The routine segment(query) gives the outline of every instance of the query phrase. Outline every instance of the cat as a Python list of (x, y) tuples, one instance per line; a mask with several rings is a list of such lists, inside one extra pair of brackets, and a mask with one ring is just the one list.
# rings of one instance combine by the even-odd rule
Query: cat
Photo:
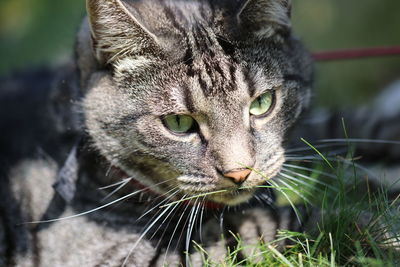
[[(267, 179), (272, 183), (285, 161), (285, 149), (296, 122), (309, 106), (313, 76), (312, 57), (292, 32), (290, 22), (291, 0), (193, 0), (187, 1), (155, 0), (149, 1), (87, 0), (88, 15), (82, 25), (77, 38), (75, 62), (54, 71), (45, 70), (24, 75), (24, 79), (6, 79), (1, 82), (1, 132), (0, 209), (0, 266), (125, 266), (202, 265), (202, 255), (197, 251), (193, 241), (202, 245), (211, 259), (218, 261), (236, 244), (229, 232), (238, 233), (246, 244), (275, 240), (277, 229), (300, 230), (313, 215), (303, 210), (299, 221), (293, 210), (285, 207), (275, 207), (274, 191), (266, 185)], [(319, 135), (318, 130), (304, 133), (314, 139)]]

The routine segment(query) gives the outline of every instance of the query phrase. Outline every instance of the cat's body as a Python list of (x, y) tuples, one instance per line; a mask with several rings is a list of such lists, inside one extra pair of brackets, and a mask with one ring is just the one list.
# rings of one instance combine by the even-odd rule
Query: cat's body
[[(105, 160), (86, 146), (80, 148), (79, 163), (80, 171), (73, 202), (68, 203), (53, 188), (59, 178), (60, 169), (64, 166), (72, 149), (79, 143), (82, 136), (80, 120), (76, 108), (80, 96), (79, 87), (74, 83), (64, 83), (74, 75), (74, 68), (62, 67), (60, 76), (55, 72), (42, 72), (17, 76), (26, 78), (21, 80), (13, 79), (3, 80), (2, 84), (11, 90), (2, 99), (2, 114), (7, 114), (8, 120), (2, 120), (2, 129), (9, 129), (2, 138), (1, 215), (0, 247), (1, 265), (22, 266), (120, 266), (131, 252), (128, 262), (129, 266), (161, 266), (166, 263), (174, 264), (185, 261), (184, 255), (188, 220), (192, 206), (188, 204), (183, 205), (176, 209), (166, 222), (163, 217), (140, 242), (133, 252), (130, 251), (143, 232), (160, 213), (159, 203), (169, 203), (154, 192), (139, 194), (108, 208), (75, 218), (44, 224), (22, 224), (28, 222), (67, 217), (96, 208), (116, 199), (112, 197), (104, 202), (103, 198), (111, 191), (103, 191), (99, 188), (125, 177), (111, 170)], [(211, 257), (217, 260), (223, 258), (226, 253), (226, 247), (235, 245), (228, 231), (239, 233), (251, 244), (257, 243), (261, 234), (266, 242), (274, 240), (277, 229), (300, 229), (292, 211), (288, 209), (274, 210), (271, 193), (266, 192), (265, 202), (271, 201), (270, 206), (252, 201), (244, 207), (228, 209), (212, 205), (205, 207), (202, 215), (201, 238), (198, 221), (193, 233), (193, 240), (210, 247)], [(192, 260), (195, 265), (201, 265), (202, 256), (192, 248)], [(142, 189), (134, 185), (129, 187), (129, 193)], [(34, 112), (28, 114), (20, 111), (22, 106)], [(21, 99), (27, 99), (27, 104), (14, 105)], [(222, 224), (220, 214), (224, 209), (224, 220)], [(35, 98), (26, 96), (31, 92), (35, 92)], [(227, 236), (229, 240), (221, 240), (222, 233)], [(147, 213), (152, 207), (157, 207), (154, 211)], [(153, 233), (157, 234), (149, 241)], [(55, 75), (52, 79), (48, 74)]]
[[(8, 131), (9, 137), (3, 137), (2, 151), (1, 210), (1, 264), (23, 266), (121, 266), (143, 231), (159, 212), (158, 208), (139, 220), (142, 215), (164, 199), (153, 193), (134, 196), (127, 201), (110, 208), (76, 218), (47, 224), (27, 225), (20, 223), (42, 220), (60, 218), (84, 212), (98, 207), (113, 200), (101, 201), (108, 193), (97, 189), (118, 178), (118, 174), (111, 172), (105, 177), (108, 167), (96, 152), (80, 156), (80, 175), (74, 200), (67, 206), (65, 201), (53, 188), (61, 168), (65, 163), (71, 150), (81, 137), (79, 117), (75, 117), (76, 113), (74, 99), (79, 97), (78, 86), (63, 86), (65, 78), (57, 76), (54, 80), (40, 73), (30, 79), (27, 77), (22, 81), (11, 80), (2, 82), (13, 91), (7, 93), (8, 98), (4, 98), (2, 114), (13, 113), (12, 120), (3, 120), (2, 128), (15, 129), (15, 132)], [(264, 206), (262, 211), (257, 203), (252, 203), (254, 209), (242, 208), (243, 214), (239, 209), (225, 210), (224, 226), (220, 226), (220, 217), (221, 209), (204, 210), (201, 240), (215, 252), (214, 259), (224, 257), (226, 243), (232, 243), (232, 239), (225, 242), (220, 239), (222, 233), (228, 236), (228, 230), (240, 232), (253, 243), (257, 242), (260, 234), (249, 230), (257, 228), (260, 220), (265, 239), (273, 240), (278, 228), (287, 228), (294, 222), (293, 228), (298, 229), (297, 221), (289, 222), (293, 215), (291, 211), (285, 209), (283, 214)], [(130, 266), (160, 266), (164, 263), (178, 263), (184, 259), (187, 220), (191, 206), (186, 205), (179, 208), (162, 228), (157, 223), (151, 231), (159, 233), (150, 241), (151, 232), (143, 239), (133, 252), (128, 261)], [(6, 105), (15, 103), (17, 99), (24, 98), (32, 89), (36, 93), (37, 101), (33, 98), (26, 98), (35, 114), (18, 113), (21, 105)], [(193, 259), (198, 265), (201, 261), (201, 257), (198, 253)], [(29, 84), (38, 84), (40, 88), (32, 88)], [(279, 216), (285, 218), (279, 226)], [(63, 73), (68, 73), (67, 68), (62, 68)], [(193, 233), (198, 235), (198, 225)], [(18, 127), (11, 126), (17, 120)], [(166, 247), (170, 247), (166, 258)], [(244, 223), (247, 229), (240, 229)], [(200, 243), (200, 237), (193, 238)], [(102, 184), (101, 179), (107, 180)], [(17, 91), (23, 88), (24, 92)]]
[[(299, 222), (289, 209), (273, 207), (274, 196), (270, 189), (258, 188), (278, 173), (284, 161), (284, 143), (293, 124), (308, 105), (312, 71), (310, 56), (290, 32), (290, 1), (279, 0), (219, 1), (100, 1), (88, 1), (89, 23), (84, 22), (77, 43), (77, 66), (63, 67), (54, 78), (54, 73), (44, 73), (45, 84), (36, 80), (4, 81), (1, 95), (2, 133), (1, 142), (0, 197), (0, 265), (37, 266), (160, 266), (165, 263), (176, 264), (192, 261), (193, 265), (201, 265), (201, 255), (195, 251), (193, 240), (204, 246), (211, 258), (220, 259), (235, 243), (228, 231), (241, 234), (245, 243), (256, 244), (262, 236), (266, 242), (274, 239), (277, 229), (299, 230)], [(100, 207), (108, 202), (112, 205), (76, 217), (39, 224), (22, 224), (26, 222), (49, 220), (72, 216)], [(122, 181), (108, 191), (98, 189)], [(125, 185), (109, 197), (108, 193), (121, 185)], [(318, 130), (309, 135), (319, 138)], [(185, 250), (193, 255), (186, 258)]]

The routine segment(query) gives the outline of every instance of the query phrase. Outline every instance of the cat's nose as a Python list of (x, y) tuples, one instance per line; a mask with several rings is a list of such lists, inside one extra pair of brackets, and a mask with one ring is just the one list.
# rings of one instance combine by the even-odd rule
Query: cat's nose
[(233, 180), (234, 183), (239, 184), (243, 183), (247, 178), (250, 175), (251, 171), (252, 170), (246, 169), (240, 169), (242, 170), (238, 170), (227, 172), (226, 172), (223, 174), (224, 176), (225, 177)]

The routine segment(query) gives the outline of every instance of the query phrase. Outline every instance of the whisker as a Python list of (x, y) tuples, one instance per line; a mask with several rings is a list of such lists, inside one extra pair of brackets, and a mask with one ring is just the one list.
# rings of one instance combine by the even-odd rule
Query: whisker
[(265, 205), (265, 204), (269, 206), (272, 206), (273, 202), (271, 198), (269, 197), (267, 198), (261, 197), (257, 195), (255, 195), (254, 198), (261, 204)]
[(228, 206), (224, 206), (224, 207), (221, 212), (219, 217), (220, 223), (220, 230), (223, 234), (224, 232), (224, 214), (227, 208), (226, 207)]
[[(163, 221), (162, 221), (157, 229), (149, 239), (150, 240), (152, 240), (157, 233), (172, 213), (174, 213), (175, 214), (177, 210), (178, 205), (175, 205), (171, 210), (166, 216)], [(162, 239), (171, 221), (172, 220), (170, 220), (165, 228), (165, 230), (163, 232), (162, 236), (161, 236), (157, 246), (158, 246)]]
[[(131, 193), (115, 200), (96, 208), (77, 214), (60, 218), (59, 218), (48, 220), (39, 221), (25, 222), (20, 225), (31, 224), (48, 223), (60, 221), (70, 219), (77, 218), (77, 217), (89, 214), (105, 208), (110, 206), (114, 204), (129, 198), (133, 196), (143, 192), (146, 191), (151, 188), (151, 187), (147, 187), (140, 190)], [(152, 187), (153, 187), (169, 182), (169, 180), (167, 180), (159, 183), (153, 186)]]
[(326, 172), (314, 169), (301, 166), (290, 164), (288, 164), (284, 163), (283, 166), (286, 167), (296, 169), (307, 171), (313, 172), (318, 174), (323, 175), (327, 177), (336, 179), (337, 177), (337, 176)]
[(200, 242), (203, 243), (202, 226), (203, 218), (205, 207), (205, 199), (206, 197), (204, 196), (201, 202), (201, 210), (199, 224), (199, 228)]
[(158, 242), (156, 247), (158, 248), (163, 239), (163, 237), (164, 237), (166, 233), (169, 228), (169, 226), (173, 220), (173, 219), (175, 215), (179, 210), (178, 208), (180, 205), (181, 204), (176, 204), (174, 208), (174, 212), (173, 212), (171, 217), (171, 213), (167, 215), (167, 218), (170, 217), (169, 220), (169, 221), (165, 227), (163, 233), (160, 238)]
[(107, 169), (106, 173), (105, 174), (106, 177), (109, 176), (110, 173), (113, 167), (114, 166), (110, 163), (108, 168)]
[(317, 141), (317, 142), (324, 143), (339, 143), (344, 142), (349, 143), (366, 143), (385, 144), (389, 144), (400, 145), (400, 141), (389, 140), (373, 139), (365, 139), (353, 138), (349, 138), (347, 139), (322, 139)]
[(272, 189), (280, 190), (278, 189), (289, 190), (291, 189), (277, 185), (254, 185), (256, 186), (245, 187), (239, 188), (239, 190), (252, 189), (258, 188), (262, 189), (264, 188), (265, 190), (265, 188), (269, 189), (273, 188)]
[(169, 197), (171, 191), (173, 191), (173, 190), (178, 188), (178, 186), (174, 185), (169, 185), (165, 190), (169, 189), (170, 190), (163, 192), (165, 193), (160, 194), (156, 193), (159, 194), (154, 198), (152, 199), (152, 203), (153, 203), (160, 199), (160, 198), (164, 199)]
[[(374, 177), (378, 177), (377, 175), (370, 170), (360, 164), (354, 162), (354, 160), (350, 159), (340, 158), (342, 157), (333, 158), (329, 157), (326, 159), (333, 161), (337, 161), (345, 164), (348, 166), (353, 167), (353, 166), (357, 168), (370, 176)], [(319, 161), (323, 161), (324, 160), (316, 157), (315, 156), (313, 160)]]
[[(310, 147), (308, 146), (304, 146), (302, 147), (292, 148), (286, 149), (287, 154), (288, 153), (297, 152), (306, 152), (304, 151), (314, 150)], [(347, 146), (347, 144), (342, 144), (340, 143), (336, 144), (332, 143), (334, 144), (327, 144), (315, 145), (314, 147), (318, 149), (324, 148), (328, 148), (340, 146)]]
[(123, 263), (122, 266), (126, 266), (127, 263), (132, 253), (140, 242), (144, 237), (152, 228), (160, 219), (172, 206), (170, 206), (165, 209), (161, 213), (151, 224), (151, 225), (147, 227), (145, 231), (142, 233), (138, 239), (134, 244), (130, 250)]
[[(299, 186), (296, 184), (287, 177), (283, 177), (285, 176), (279, 178), (282, 178), (279, 181), (290, 189), (290, 191), (294, 193), (302, 199), (308, 203), (312, 203), (311, 202), (307, 197), (294, 187), (289, 184), (289, 183), (293, 183), (295, 186)], [(313, 195), (309, 192), (304, 190), (304, 188), (303, 187), (303, 191), (309, 195)], [(289, 179), (290, 180), (285, 180), (285, 178)], [(309, 185), (308, 187), (310, 187)]]
[(194, 224), (195, 226), (195, 222), (199, 209), (200, 205), (197, 204), (199, 198), (197, 198), (194, 203), (189, 217), (189, 222), (187, 230), (186, 239), (186, 257), (186, 266), (190, 266), (190, 262), (189, 251), (191, 240), (193, 229)]
[(103, 202), (109, 198), (125, 186), (130, 182), (132, 178), (128, 178), (130, 179), (124, 179), (122, 184), (121, 184), (114, 190), (107, 195), (103, 198), (102, 198), (101, 202)]
[[(140, 220), (148, 214), (152, 212), (154, 209), (158, 208), (166, 202), (167, 202), (177, 194), (180, 190), (178, 189), (172, 193), (166, 198), (164, 199), (159, 203), (152, 208), (148, 210), (139, 217), (136, 221), (138, 221)], [(169, 191), (169, 192), (177, 188), (175, 186), (174, 188)]]
[(315, 156), (311, 155), (288, 155), (285, 159), (290, 162), (291, 161), (309, 161), (318, 160), (320, 159)]
[[(290, 179), (295, 179), (300, 182), (301, 180), (299, 179), (297, 180), (296, 177), (291, 176), (287, 173), (282, 173), (284, 172), (288, 172), (292, 174), (296, 175), (309, 181), (326, 187), (334, 191), (336, 191), (338, 190), (334, 187), (328, 184), (317, 179), (312, 178), (307, 176), (290, 170), (284, 169), (283, 168), (280, 172), (280, 174)], [(314, 187), (312, 184), (311, 187)], [(307, 184), (306, 182), (305, 184)], [(308, 185), (310, 185), (309, 183)], [(316, 187), (315, 189), (317, 189)]]
[(276, 186), (276, 188), (287, 200), (294, 211), (296, 216), (299, 223), (301, 223), (301, 221), (298, 210), (297, 209), (290, 198), (289, 197), (282, 189), (280, 189), (278, 184), (274, 181), (270, 180), (269, 183), (271, 183), (271, 184)]
[(184, 230), (187, 229), (186, 232), (187, 235), (187, 232), (189, 228), (190, 227), (186, 228), (186, 227), (190, 222), (190, 218), (194, 208), (194, 205), (192, 205), (188, 204), (190, 205), (186, 205), (191, 207), (190, 211), (189, 216), (187, 216), (184, 224), (183, 225), (182, 230), (180, 234), (178, 239), (178, 243), (180, 243), (182, 238), (183, 238)]
[(121, 181), (115, 183), (110, 185), (98, 188), (98, 190), (103, 190), (111, 188), (117, 186), (121, 184), (124, 184), (127, 180), (129, 181), (133, 179), (133, 177), (128, 177), (130, 178), (126, 178)]
[[(337, 161), (345, 164), (349, 166), (354, 166), (365, 173), (373, 177), (379, 177), (371, 171), (360, 164), (354, 162), (354, 160), (337, 157), (338, 158), (327, 157), (326, 159), (333, 161)], [(320, 162), (325, 160), (315, 156), (306, 156), (304, 157), (290, 157), (286, 158), (287, 161), (292, 162), (312, 161), (318, 161)]]
[[(183, 219), (184, 215), (185, 214), (187, 209), (188, 209), (189, 205), (186, 205), (183, 212), (182, 212), (180, 217), (176, 225), (170, 238), (170, 240), (167, 246), (167, 247), (164, 258), (163, 262), (165, 263), (168, 252), (174, 237), (182, 219)], [(179, 202), (175, 204), (179, 206), (182, 202)], [(186, 197), (186, 195), (185, 194), (182, 198), (182, 199)], [(175, 248), (176, 250), (176, 247)]]
[[(308, 189), (313, 190), (323, 193), (324, 191), (319, 188), (318, 188), (313, 185), (301, 180), (290, 176), (283, 173), (280, 173), (278, 177), (281, 179), (283, 179), (287, 182), (292, 184), (296, 187), (300, 187), (298, 186), (302, 185), (302, 191), (303, 191), (309, 195), (311, 196), (312, 195), (309, 191), (305, 191), (305, 188), (310, 188)], [(298, 194), (301, 192), (299, 191), (292, 186), (288, 189), (297, 194)]]
[(219, 191), (214, 191), (200, 194), (196, 195), (181, 199), (182, 200), (175, 201), (160, 207), (161, 208), (172, 205), (183, 202), (188, 201), (195, 199), (199, 197), (204, 197), (215, 194), (227, 192), (229, 190), (217, 190)]

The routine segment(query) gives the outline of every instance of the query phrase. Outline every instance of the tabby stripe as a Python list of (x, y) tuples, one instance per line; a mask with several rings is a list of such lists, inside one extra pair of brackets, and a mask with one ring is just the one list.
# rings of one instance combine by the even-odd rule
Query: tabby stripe
[(193, 100), (193, 96), (191, 91), (189, 87), (185, 85), (186, 86), (182, 86), (184, 99), (184, 104), (186, 108), (187, 108), (190, 113), (195, 113), (196, 111)]
[[(168, 19), (172, 22), (173, 25), (179, 32), (184, 34), (186, 31), (184, 27), (176, 20), (177, 16), (184, 17), (184, 16), (182, 13), (182, 11), (177, 9), (173, 10), (169, 7), (168, 6), (164, 6), (165, 15), (166, 15)], [(174, 12), (178, 13), (179, 14), (174, 14)]]
[(203, 94), (207, 95), (208, 89), (208, 87), (206, 81), (203, 80), (200, 73), (198, 75), (198, 80), (200, 87), (203, 92)]
[(186, 46), (187, 48), (183, 59), (183, 63), (189, 66), (187, 74), (188, 76), (193, 77), (195, 72), (194, 73), (193, 67), (194, 57), (192, 48), (190, 44), (189, 36), (186, 35), (186, 39), (185, 37), (186, 42)]
[(229, 67), (230, 74), (230, 78), (232, 82), (232, 84), (235, 88), (235, 90), (237, 90), (237, 86), (236, 71), (237, 70), (235, 66), (232, 63)]
[(197, 39), (197, 35), (193, 34), (193, 39), (195, 47), (194, 45), (193, 49), (194, 51), (199, 50), (197, 51), (202, 51), (201, 46), (201, 42), (200, 42), (198, 37)]
[(255, 83), (254, 83), (253, 79), (250, 78), (250, 74), (249, 71), (244, 71), (244, 81), (247, 85), (247, 87), (250, 97), (255, 97), (256, 89)]
[(222, 77), (226, 79), (224, 71), (223, 72), (222, 68), (220, 64), (215, 65), (215, 68), (214, 68), (216, 72), (218, 72)]

